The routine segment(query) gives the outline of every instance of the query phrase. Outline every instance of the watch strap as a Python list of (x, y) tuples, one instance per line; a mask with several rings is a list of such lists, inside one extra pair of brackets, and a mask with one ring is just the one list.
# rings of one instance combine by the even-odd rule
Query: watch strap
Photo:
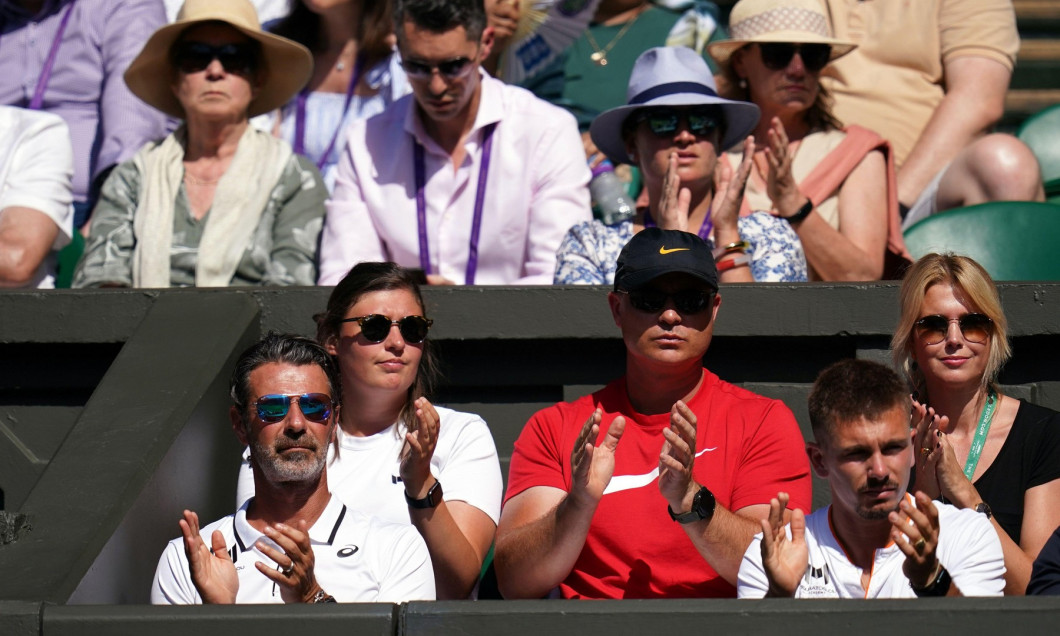
[(414, 499), (410, 497), (407, 491), (403, 491), (408, 506), (417, 509), (427, 509), (436, 507), (442, 501), (443, 495), (442, 487), (440, 481), (436, 480), (429, 490), (424, 498), (420, 499)]
[(804, 220), (814, 209), (814, 205), (811, 199), (807, 198), (806, 203), (793, 215), (789, 217), (783, 217), (791, 224), (799, 223)]
[(947, 570), (940, 563), (935, 576), (931, 582), (927, 586), (921, 587), (917, 587), (910, 582), (910, 586), (917, 597), (939, 597), (946, 596), (949, 591), (952, 584), (952, 580)]
[(686, 524), (705, 519), (709, 521), (713, 516), (716, 505), (716, 500), (712, 492), (707, 487), (702, 486), (698, 492), (694, 496), (691, 509), (687, 512), (676, 514), (668, 504), (667, 510), (672, 520), (682, 524)]

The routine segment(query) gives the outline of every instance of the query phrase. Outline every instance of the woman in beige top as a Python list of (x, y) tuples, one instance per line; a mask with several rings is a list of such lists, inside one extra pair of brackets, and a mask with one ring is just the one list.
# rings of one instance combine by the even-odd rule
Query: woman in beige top
[(828, 100), (819, 83), (820, 71), (832, 60), (851, 51), (856, 45), (831, 38), (827, 18), (813, 0), (742, 0), (734, 6), (731, 18), (732, 39), (712, 44), (708, 50), (721, 67), (724, 77), (722, 93), (732, 98), (750, 100), (763, 111), (754, 133), (757, 151), (741, 214), (764, 209), (788, 221), (799, 236), (806, 256), (811, 280), (877, 280), (885, 275), (885, 252), (904, 253), (898, 231), (888, 245), (889, 214), (897, 214), (892, 167), (886, 142), (870, 131), (854, 127), (844, 129), (829, 111)]

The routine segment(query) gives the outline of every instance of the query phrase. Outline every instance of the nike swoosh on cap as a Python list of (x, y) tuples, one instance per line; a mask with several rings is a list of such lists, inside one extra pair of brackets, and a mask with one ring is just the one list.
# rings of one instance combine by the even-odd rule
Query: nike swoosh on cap
[[(659, 475), (659, 468), (657, 465), (653, 470), (647, 473), (639, 475), (623, 475), (613, 476), (603, 493), (605, 495), (646, 486), (652, 483)], [(716, 450), (717, 446), (712, 448), (706, 448), (696, 454), (696, 458), (707, 452)]]
[(676, 248), (668, 249), (664, 247), (660, 247), (659, 254), (662, 255), (666, 255), (674, 252), (683, 251), (687, 251), (691, 248)]

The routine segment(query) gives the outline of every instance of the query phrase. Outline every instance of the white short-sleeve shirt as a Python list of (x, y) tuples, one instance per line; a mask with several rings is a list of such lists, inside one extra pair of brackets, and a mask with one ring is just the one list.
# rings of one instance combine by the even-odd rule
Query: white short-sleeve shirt
[[(809, 553), (808, 567), (795, 593), (795, 598), (912, 598), (916, 596), (902, 570), (906, 556), (893, 542), (876, 550), (868, 590), (861, 586), (862, 569), (851, 563), (831, 530), (828, 506), (806, 517), (805, 538)], [(988, 519), (980, 513), (934, 501), (939, 517), (938, 558), (964, 596), (999, 596), (1003, 595), (1005, 566), (1000, 540)], [(769, 586), (762, 564), (761, 549), (762, 534), (757, 534), (745, 553), (739, 572), (737, 592), (739, 598), (764, 598)], [(786, 530), (790, 538), (790, 524)]]
[[(315, 562), (314, 572), (320, 587), (340, 602), (385, 602), (398, 603), (413, 600), (433, 600), (435, 596), (433, 567), (426, 546), (414, 527), (392, 523), (352, 510), (333, 495), (325, 510), (309, 531)], [(282, 551), (273, 541), (252, 527), (246, 520), (246, 503), (237, 512), (202, 528), (199, 533), (209, 546), (213, 531), (220, 530), (233, 560), (239, 581), (236, 603), (283, 603), (279, 586), (258, 571), (254, 564), (259, 561), (276, 570), (278, 565), (254, 546), (259, 541)], [(162, 555), (152, 583), (151, 600), (152, 604), (201, 604), (202, 600), (192, 581), (182, 537), (169, 542)]]

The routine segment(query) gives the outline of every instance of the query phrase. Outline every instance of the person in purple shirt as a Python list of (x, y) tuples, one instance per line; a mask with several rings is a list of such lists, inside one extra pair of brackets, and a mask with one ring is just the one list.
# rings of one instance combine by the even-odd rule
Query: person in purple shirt
[(166, 117), (132, 96), (121, 77), (150, 34), (166, 22), (161, 0), (0, 0), (0, 104), (53, 112), (62, 117), (69, 127), (74, 153), (73, 197), (76, 212), (75, 225), (83, 225), (90, 211), (93, 188), (110, 167), (131, 157), (145, 142), (163, 137), (167, 131)]

